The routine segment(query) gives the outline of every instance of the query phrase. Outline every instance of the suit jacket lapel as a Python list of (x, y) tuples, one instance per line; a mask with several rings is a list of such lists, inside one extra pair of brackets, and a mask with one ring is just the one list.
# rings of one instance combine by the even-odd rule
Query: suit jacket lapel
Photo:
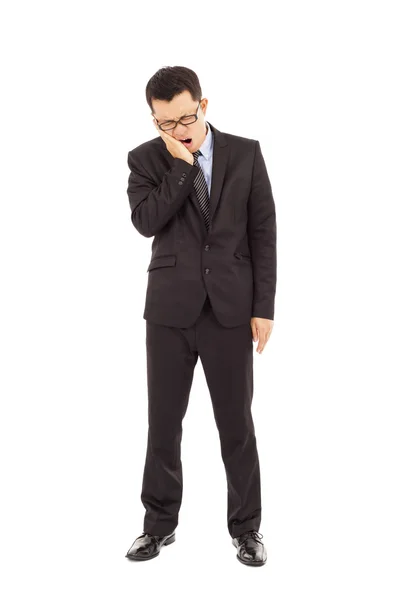
[(211, 224), (220, 199), (223, 182), (225, 177), (228, 155), (228, 144), (225, 135), (214, 127), (211, 123), (208, 122), (214, 135), (213, 163), (212, 170), (210, 202), (210, 216)]

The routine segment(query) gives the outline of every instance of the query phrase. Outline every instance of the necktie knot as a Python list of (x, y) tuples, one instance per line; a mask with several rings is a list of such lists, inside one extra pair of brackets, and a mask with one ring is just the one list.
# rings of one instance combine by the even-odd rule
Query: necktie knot
[(196, 161), (201, 154), (202, 154), (200, 150), (196, 150), (193, 154), (193, 155), (195, 159)]

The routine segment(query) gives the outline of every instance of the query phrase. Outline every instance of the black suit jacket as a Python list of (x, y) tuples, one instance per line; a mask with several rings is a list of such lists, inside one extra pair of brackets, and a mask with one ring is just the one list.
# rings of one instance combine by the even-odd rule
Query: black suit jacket
[(214, 142), (210, 205), (211, 230), (207, 231), (193, 184), (199, 168), (170, 154), (160, 135), (128, 151), (129, 180), (127, 189), (133, 226), (145, 237), (153, 237), (143, 318), (164, 325), (182, 328), (193, 325), (200, 313), (207, 293), (218, 321), (225, 327), (233, 327), (250, 321), (251, 317), (274, 318), (274, 307), (276, 284), (276, 220), (274, 199), (259, 141), (222, 132), (208, 122), (214, 135)]

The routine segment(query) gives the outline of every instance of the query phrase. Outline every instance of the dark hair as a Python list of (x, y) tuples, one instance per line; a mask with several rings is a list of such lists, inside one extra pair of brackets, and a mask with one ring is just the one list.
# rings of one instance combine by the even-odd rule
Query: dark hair
[(154, 74), (148, 82), (146, 88), (146, 99), (148, 104), (153, 112), (152, 100), (165, 100), (169, 102), (177, 95), (188, 89), (192, 97), (193, 101), (200, 101), (202, 98), (202, 92), (198, 77), (194, 71), (188, 68), (181, 66), (175, 66), (171, 67), (167, 66), (160, 69)]

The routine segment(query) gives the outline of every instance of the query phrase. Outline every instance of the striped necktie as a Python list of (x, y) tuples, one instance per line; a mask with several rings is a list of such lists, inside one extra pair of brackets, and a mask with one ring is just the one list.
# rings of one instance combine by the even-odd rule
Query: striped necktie
[(207, 230), (209, 230), (209, 222), (210, 218), (209, 213), (209, 196), (207, 184), (205, 180), (204, 174), (200, 166), (198, 161), (198, 157), (202, 154), (200, 150), (198, 150), (193, 153), (194, 161), (194, 166), (197, 166), (199, 168), (199, 172), (195, 179), (193, 184), (196, 192), (201, 211), (202, 212)]

